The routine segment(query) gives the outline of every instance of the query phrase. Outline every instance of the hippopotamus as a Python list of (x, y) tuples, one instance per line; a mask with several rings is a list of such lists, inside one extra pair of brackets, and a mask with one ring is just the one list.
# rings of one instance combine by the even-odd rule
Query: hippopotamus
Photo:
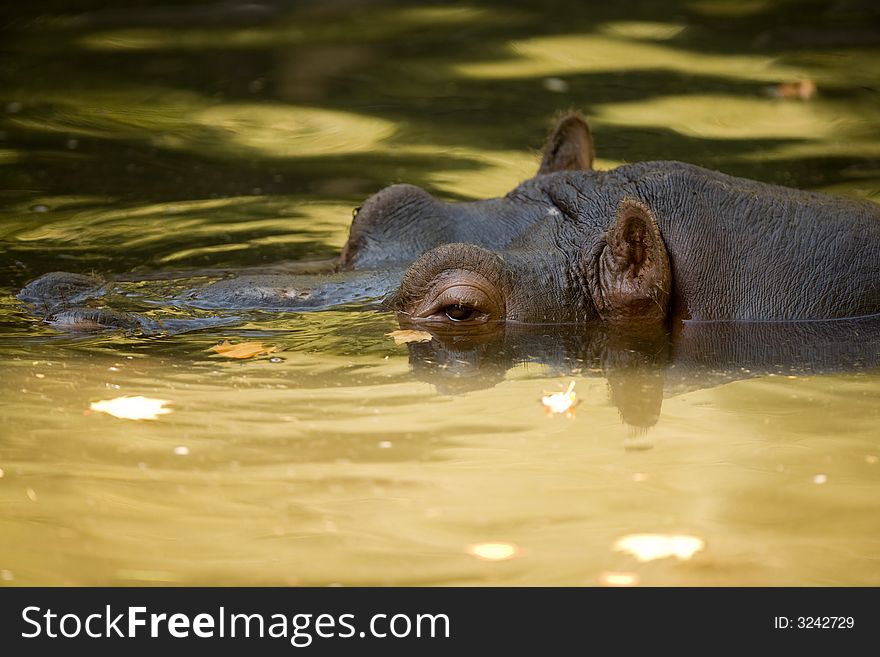
[[(348, 239), (337, 259), (307, 274), (283, 269), (222, 274), (198, 272), (172, 298), (150, 296), (149, 286), (127, 291), (124, 278), (52, 272), (30, 283), (17, 296), (54, 326), (78, 329), (124, 328), (150, 332), (185, 330), (210, 325), (218, 310), (225, 314), (254, 309), (309, 311), (342, 306), (378, 306), (396, 312), (402, 323), (458, 335), (476, 335), (514, 324), (600, 324), (632, 331), (688, 321), (758, 321), (783, 322), (848, 318), (880, 313), (880, 205), (766, 184), (675, 161), (639, 162), (600, 172), (593, 168), (594, 148), (590, 127), (579, 112), (561, 114), (546, 141), (538, 173), (501, 198), (449, 204), (412, 185), (392, 185), (371, 196), (355, 213)], [(153, 313), (126, 312), (113, 307), (114, 299), (134, 296), (149, 306), (212, 312), (191, 320), (164, 320)]]

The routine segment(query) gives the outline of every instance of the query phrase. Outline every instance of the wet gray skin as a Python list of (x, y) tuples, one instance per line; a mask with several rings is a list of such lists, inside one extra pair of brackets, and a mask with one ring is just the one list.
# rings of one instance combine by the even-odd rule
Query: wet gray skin
[[(336, 263), (330, 263), (325, 274), (231, 272), (220, 276), (213, 272), (194, 271), (139, 284), (135, 293), (128, 289), (128, 276), (108, 278), (59, 272), (49, 273), (32, 282), (19, 293), (18, 298), (26, 303), (31, 312), (39, 315), (57, 329), (80, 332), (111, 329), (123, 329), (148, 335), (162, 333), (170, 334), (241, 323), (252, 310), (287, 311), (315, 311), (344, 306), (353, 308), (378, 307), (382, 299), (399, 284), (404, 270), (397, 268), (363, 272), (335, 271)], [(197, 315), (199, 311), (214, 311), (203, 316), (189, 316), (185, 318), (161, 317), (120, 309), (132, 306), (186, 310), (188, 315)], [(183, 290), (173, 297), (160, 296), (169, 280), (183, 280)]]
[[(152, 294), (148, 285), (131, 294), (122, 284), (124, 277), (104, 278), (54, 272), (33, 281), (18, 294), (32, 313), (63, 329), (88, 330), (119, 327), (149, 333), (191, 330), (238, 320), (237, 312), (258, 309), (304, 311), (354, 305), (381, 305), (396, 311), (403, 323), (469, 334), (493, 331), (494, 322), (537, 324), (602, 322), (635, 331), (654, 331), (677, 320), (780, 321), (836, 319), (880, 313), (880, 205), (743, 180), (680, 162), (644, 162), (604, 172), (591, 171), (593, 151), (589, 127), (578, 113), (568, 113), (561, 118), (548, 139), (539, 173), (502, 198), (468, 203), (442, 203), (416, 187), (398, 184), (376, 193), (359, 209), (340, 257), (316, 273), (241, 271), (218, 278), (191, 271), (192, 285), (170, 297)], [(223, 311), (215, 315), (166, 321), (114, 306), (114, 299), (133, 298), (143, 306)]]

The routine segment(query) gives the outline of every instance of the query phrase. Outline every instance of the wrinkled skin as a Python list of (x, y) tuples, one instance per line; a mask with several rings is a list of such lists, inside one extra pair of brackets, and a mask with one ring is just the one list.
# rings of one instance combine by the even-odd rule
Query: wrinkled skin
[(391, 305), (417, 322), (445, 322), (440, 311), (454, 297), (478, 312), (471, 321), (510, 320), (533, 323), (603, 321), (641, 327), (669, 319), (779, 321), (852, 317), (880, 312), (880, 209), (876, 205), (756, 183), (676, 162), (651, 162), (624, 166), (609, 172), (576, 171), (539, 176), (523, 184), (506, 197), (533, 212), (543, 207), (545, 216), (526, 230), (502, 252), (492, 252), (467, 244), (448, 244), (429, 251), (411, 266)]
[[(550, 136), (539, 175), (525, 182), (503, 198), (464, 204), (443, 204), (412, 186), (392, 187), (369, 199), (355, 220), (342, 260), (348, 266), (400, 263), (424, 252), (409, 268), (389, 304), (406, 322), (470, 333), (497, 321), (529, 323), (584, 323), (596, 320), (632, 328), (656, 326), (674, 319), (772, 321), (815, 320), (861, 316), (880, 312), (880, 207), (873, 204), (763, 184), (676, 162), (645, 162), (602, 172), (591, 171), (592, 148), (589, 130), (578, 115), (565, 115)], [(380, 248), (395, 235), (404, 242), (393, 251)]]
[[(340, 257), (315, 276), (288, 271), (243, 273), (195, 284), (172, 299), (147, 299), (148, 304), (230, 311), (254, 308), (310, 310), (383, 300), (404, 322), (463, 334), (493, 330), (494, 323), (587, 323), (595, 321), (642, 330), (682, 319), (768, 321), (821, 320), (880, 313), (880, 208), (876, 204), (790, 189), (737, 178), (680, 162), (644, 162), (602, 172), (592, 171), (593, 149), (589, 127), (578, 113), (563, 115), (548, 139), (539, 173), (502, 198), (466, 203), (445, 203), (410, 185), (394, 185), (375, 194), (359, 209)], [(118, 281), (55, 272), (34, 281), (18, 295), (36, 313), (62, 328), (89, 329), (119, 326), (148, 332), (187, 330), (211, 324), (210, 317), (175, 326), (137, 314), (114, 311), (110, 303)]]

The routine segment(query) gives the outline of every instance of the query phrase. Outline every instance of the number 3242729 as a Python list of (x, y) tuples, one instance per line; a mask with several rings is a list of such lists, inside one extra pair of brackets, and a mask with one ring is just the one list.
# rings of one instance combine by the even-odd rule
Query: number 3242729
[(794, 618), (782, 617), (778, 617), (774, 618), (774, 629), (780, 629), (792, 628), (803, 629), (850, 629), (854, 627), (854, 617), (836, 616), (818, 616), (814, 617), (798, 617)]

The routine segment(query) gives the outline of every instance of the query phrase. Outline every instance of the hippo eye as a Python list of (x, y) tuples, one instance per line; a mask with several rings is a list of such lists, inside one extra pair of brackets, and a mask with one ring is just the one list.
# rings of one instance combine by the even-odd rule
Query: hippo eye
[(362, 206), (357, 206), (359, 207), (354, 208), (352, 212), (352, 217), (355, 219), (362, 208)]
[(504, 315), (503, 301), (498, 291), (487, 285), (481, 280), (468, 273), (467, 277), (458, 275), (450, 277), (442, 281), (427, 293), (419, 306), (414, 309), (411, 316), (425, 321), (462, 327), (481, 324), (494, 320), (503, 319)]
[[(490, 331), (506, 318), (506, 299), (501, 283), (502, 275), (492, 267), (501, 268), (501, 263), (479, 267), (480, 271), (475, 271), (482, 260), (472, 257), (477, 247), (459, 246), (462, 254), (469, 256), (473, 267), (443, 267), (446, 258), (437, 263), (433, 260), (449, 251), (446, 247), (428, 253), (410, 267), (397, 292), (386, 302), (389, 307), (397, 311), (400, 318), (407, 323), (431, 325), (431, 330), (449, 331), (458, 336)], [(477, 250), (476, 255), (481, 256), (483, 251)]]
[(476, 311), (473, 307), (463, 304), (455, 304), (444, 307), (443, 311), (447, 318), (457, 322), (470, 320), (474, 315)]

